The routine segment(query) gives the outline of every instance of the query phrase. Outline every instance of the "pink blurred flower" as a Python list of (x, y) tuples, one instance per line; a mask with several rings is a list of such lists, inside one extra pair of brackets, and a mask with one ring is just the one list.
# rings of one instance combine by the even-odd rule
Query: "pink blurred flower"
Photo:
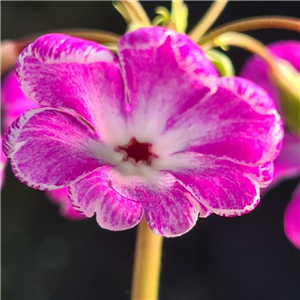
[(285, 212), (284, 217), (284, 228), (286, 235), (289, 239), (296, 247), (300, 249), (300, 185), (299, 185), (292, 198), (292, 200), (288, 205)]
[(60, 206), (60, 214), (64, 217), (70, 220), (78, 220), (83, 219), (86, 217), (81, 213), (76, 211), (73, 207), (68, 196), (68, 189), (69, 188), (65, 187), (57, 190), (47, 191), (46, 190), (46, 194), (49, 199), (55, 203)]
[(1, 88), (1, 102), (2, 116), (3, 114), (2, 121), (2, 127), (4, 133), (10, 125), (20, 116), (27, 111), (34, 108), (39, 106), (33, 102), (26, 97), (20, 87), (15, 71), (10, 71), (5, 78), (2, 83)]
[(7, 160), (7, 158), (4, 154), (2, 150), (2, 135), (0, 138), (1, 145), (0, 147), (1, 155), (1, 159), (0, 176), (0, 185), (1, 189), (4, 181), (5, 176), (5, 172), (4, 172)]
[[(39, 106), (26, 97), (24, 93), (21, 89), (16, 75), (14, 71), (11, 71), (6, 77), (2, 84), (1, 89), (1, 97), (2, 119), (3, 131), (6, 131), (8, 127), (12, 124), (14, 120), (21, 116), (22, 114), (31, 109), (39, 107)], [(61, 206), (60, 211), (61, 215), (66, 218), (76, 220), (82, 219), (85, 217), (83, 215), (75, 211), (70, 202), (68, 195), (68, 188), (66, 187), (56, 191), (46, 192), (47, 196), (55, 203)], [(6, 163), (7, 158), (2, 151), (2, 141), (1, 143), (1, 187), (2, 185), (2, 179), (4, 175), (4, 167)]]
[[(274, 178), (272, 186), (285, 179), (300, 176), (300, 139), (290, 133), (286, 132), (285, 135), (282, 151), (274, 162)], [(269, 92), (276, 101), (279, 110), (280, 112), (280, 107), (279, 94), (275, 87), (271, 82), (268, 76), (266, 64), (262, 60), (257, 57), (251, 57), (246, 63), (242, 70), (241, 75), (246, 78), (250, 79), (264, 88), (268, 92)], [(300, 184), (297, 189), (299, 191), (294, 193), (292, 201), (288, 206), (285, 214), (284, 221), (285, 232), (290, 241), (300, 249), (300, 239), (299, 196)], [(281, 41), (268, 45), (268, 47), (274, 54), (290, 63), (299, 73), (300, 71), (300, 42), (296, 41)]]
[[(258, 56), (253, 56), (249, 59), (248, 59), (242, 69), (241, 74), (242, 77), (247, 78), (258, 84), (266, 90), (275, 100), (277, 104), (279, 112), (280, 110), (279, 94), (276, 88), (272, 83), (268, 75), (268, 70), (267, 66)], [(280, 41), (268, 45), (268, 49), (274, 54), (280, 58), (288, 62), (300, 73), (300, 42), (296, 41)]]
[(181, 235), (193, 227), (199, 215), (205, 217), (212, 213), (224, 216), (238, 216), (252, 211), (259, 201), (259, 189), (268, 185), (273, 177), (273, 161), (280, 151), (283, 135), (282, 123), (272, 100), (261, 88), (249, 81), (241, 78), (219, 78), (216, 70), (197, 45), (190, 41), (188, 37), (160, 27), (140, 29), (126, 34), (120, 38), (117, 48), (118, 57), (100, 44), (58, 34), (44, 35), (25, 49), (18, 59), (17, 70), (23, 90), (34, 102), (43, 107), (29, 111), (15, 121), (6, 134), (4, 142), (5, 151), (11, 159), (15, 175), (23, 182), (32, 187), (44, 190), (50, 190), (68, 186), (73, 205), (88, 217), (95, 215), (100, 227), (112, 230), (122, 230), (130, 228), (139, 223), (143, 215), (154, 233), (168, 237)]

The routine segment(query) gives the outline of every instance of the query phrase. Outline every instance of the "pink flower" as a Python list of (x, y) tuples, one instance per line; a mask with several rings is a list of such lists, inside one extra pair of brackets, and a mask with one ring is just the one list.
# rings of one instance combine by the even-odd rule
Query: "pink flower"
[(7, 129), (13, 122), (16, 119), (24, 113), (29, 110), (39, 106), (33, 102), (26, 97), (21, 89), (14, 70), (7, 75), (3, 81), (1, 88), (1, 106), (3, 117), (1, 122), (4, 133)]
[(0, 147), (1, 155), (1, 159), (0, 176), (0, 187), (2, 187), (5, 176), (5, 174), (4, 170), (6, 165), (7, 159), (2, 150), (2, 136), (0, 136), (1, 145)]
[[(3, 130), (6, 131), (8, 127), (12, 124), (14, 120), (21, 116), (22, 114), (31, 109), (39, 107), (39, 106), (26, 97), (24, 93), (21, 89), (16, 75), (14, 71), (8, 74), (2, 84), (1, 89), (1, 95), (2, 113), (3, 117), (2, 120)], [(50, 191), (46, 192), (47, 196), (55, 203), (61, 206), (60, 211), (61, 215), (69, 219), (79, 220), (85, 218), (81, 213), (76, 212), (72, 206), (68, 197), (68, 188), (67, 187), (54, 191)], [(1, 144), (1, 184), (4, 174), (3, 170), (6, 163), (6, 157), (2, 151), (2, 141)]]
[[(274, 162), (274, 178), (272, 186), (282, 180), (289, 178), (300, 176), (300, 139), (297, 137), (287, 132), (284, 139), (283, 148), (280, 154)], [(280, 110), (279, 94), (275, 87), (271, 82), (268, 76), (266, 64), (260, 59), (256, 57), (251, 57), (246, 63), (242, 70), (241, 75), (246, 78), (248, 78), (260, 85), (273, 96)], [(300, 184), (297, 189), (299, 191), (294, 193), (293, 199), (287, 208), (284, 219), (284, 225), (286, 234), (290, 241), (300, 249), (300, 229), (299, 206), (299, 194)], [(280, 41), (267, 46), (278, 57), (287, 61), (300, 73), (300, 42), (294, 41)]]
[(286, 235), (289, 239), (296, 247), (300, 249), (300, 196), (300, 185), (299, 185), (293, 196), (292, 200), (288, 205), (285, 212), (284, 217), (284, 227), (285, 233)]
[(73, 207), (68, 196), (68, 189), (69, 188), (65, 187), (57, 190), (46, 191), (46, 194), (49, 199), (53, 202), (60, 206), (60, 214), (64, 217), (70, 220), (80, 220), (85, 218), (85, 216), (81, 213), (76, 211)]
[(29, 97), (42, 107), (27, 112), (11, 125), (4, 139), (4, 148), (11, 161), (15, 175), (29, 186), (44, 190), (51, 190), (69, 186), (69, 195), (74, 206), (88, 217), (95, 215), (100, 227), (112, 230), (122, 230), (130, 228), (139, 223), (143, 215), (154, 233), (168, 237), (181, 235), (193, 227), (199, 215), (205, 217), (212, 213), (224, 216), (239, 216), (252, 210), (259, 203), (259, 188), (269, 184), (273, 176), (273, 161), (280, 151), (283, 135), (282, 123), (272, 100), (261, 88), (249, 81), (241, 78), (219, 78), (216, 70), (197, 45), (190, 41), (188, 37), (160, 27), (144, 28), (128, 33), (121, 37), (117, 45), (118, 57), (100, 44), (58, 34), (45, 35), (26, 48), (20, 56), (16, 67), (22, 88)]

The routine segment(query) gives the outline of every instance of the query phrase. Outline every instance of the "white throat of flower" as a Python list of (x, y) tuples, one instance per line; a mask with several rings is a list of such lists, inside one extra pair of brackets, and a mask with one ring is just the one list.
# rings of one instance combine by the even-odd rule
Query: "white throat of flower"
[(115, 152), (121, 153), (122, 157), (121, 161), (117, 165), (116, 163), (115, 169), (121, 173), (126, 176), (141, 176), (147, 178), (151, 178), (158, 171), (156, 167), (157, 163), (156, 161), (160, 159), (158, 155), (152, 151), (152, 143), (141, 143), (135, 138), (131, 138), (127, 144), (119, 146), (115, 148)]

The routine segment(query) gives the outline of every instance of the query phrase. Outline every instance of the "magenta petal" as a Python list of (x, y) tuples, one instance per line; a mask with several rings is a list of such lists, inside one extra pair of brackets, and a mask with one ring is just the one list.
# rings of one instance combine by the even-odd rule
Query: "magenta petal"
[(132, 128), (133, 135), (140, 140), (150, 140), (156, 137), (156, 134), (165, 130), (172, 124), (172, 117), (177, 115), (190, 108), (207, 94), (211, 91), (209, 77), (217, 77), (218, 73), (210, 61), (206, 59), (203, 51), (186, 36), (166, 29), (161, 27), (154, 27), (150, 28), (142, 28), (132, 32), (128, 33), (120, 38), (118, 45), (118, 52), (125, 79), (125, 83), (131, 108)]
[[(252, 56), (245, 64), (241, 72), (241, 76), (249, 79), (258, 84), (266, 90), (276, 101), (279, 106), (279, 96), (277, 91), (270, 79), (268, 73), (268, 68), (265, 62), (261, 59), (256, 56)], [(291, 64), (299, 73), (300, 71), (300, 41), (280, 41), (267, 45), (267, 46), (270, 51), (278, 57), (285, 60)]]
[(264, 174), (272, 174), (269, 170), (269, 166), (259, 167), (250, 167), (236, 164), (232, 162), (195, 154), (194, 153), (186, 154), (182, 153), (175, 158), (180, 161), (181, 169), (168, 170), (189, 193), (196, 199), (209, 211), (222, 216), (238, 216), (247, 213), (255, 208), (259, 201), (259, 186), (265, 186), (266, 181), (270, 181), (269, 175)]
[(0, 143), (1, 158), (0, 173), (0, 187), (2, 187), (5, 175), (5, 168), (7, 160), (7, 158), (5, 154), (3, 153), (2, 148), (2, 137), (1, 137), (0, 141), (1, 145)]
[(190, 193), (177, 182), (173, 176), (162, 171), (153, 182), (150, 180), (145, 180), (136, 176), (136, 178), (119, 178), (114, 174), (110, 174), (111, 184), (112, 188), (124, 197), (129, 198), (142, 203), (145, 213), (145, 217), (148, 224), (152, 231), (156, 234), (168, 237), (172, 237), (179, 236), (190, 230), (195, 224), (200, 210), (200, 217), (207, 217), (210, 213), (202, 204), (200, 208), (196, 200), (192, 197)]
[(77, 113), (91, 123), (99, 134), (100, 131), (103, 139), (110, 139), (110, 133), (117, 135), (124, 127), (126, 116), (124, 87), (118, 61), (114, 54), (106, 48), (94, 42), (84, 40), (59, 34), (49, 34), (40, 37), (33, 43), (28, 46), (20, 55), (16, 65), (17, 72), (22, 88), (28, 97), (41, 106), (63, 109), (67, 109)]
[(104, 167), (98, 169), (81, 180), (70, 186), (70, 197), (74, 206), (78, 210), (84, 213), (88, 217), (93, 216), (96, 212), (96, 218), (99, 225), (103, 228), (116, 231), (128, 229), (137, 225), (140, 221), (143, 215), (143, 211), (142, 204), (125, 198), (110, 188), (109, 173), (112, 169), (109, 167)]
[(207, 177), (203, 175), (196, 176), (195, 173), (193, 177), (180, 174), (174, 174), (181, 183), (195, 198), (212, 212), (221, 216), (239, 216), (247, 213), (254, 209), (259, 202), (259, 188), (249, 178), (236, 174), (228, 174), (225, 176), (220, 176), (216, 173)]
[(68, 196), (68, 187), (66, 187), (61, 189), (49, 191), (46, 192), (47, 197), (53, 202), (58, 205), (60, 205), (60, 214), (67, 219), (72, 220), (81, 220), (85, 218), (85, 216), (74, 209)]
[[(257, 177), (259, 178), (258, 180), (261, 188), (267, 187), (268, 186), (273, 182), (274, 178), (274, 163), (272, 162), (270, 162), (263, 165), (260, 165), (257, 169), (258, 173)], [(252, 169), (255, 170), (255, 167)]]
[(5, 78), (2, 84), (1, 89), (1, 101), (3, 117), (2, 119), (3, 131), (5, 132), (7, 129), (13, 122), (16, 119), (28, 110), (38, 107), (35, 103), (27, 98), (24, 93), (21, 89), (16, 75), (14, 71), (11, 71)]
[(275, 171), (274, 174), (274, 183), (275, 183), (286, 178), (294, 177), (300, 175), (300, 139), (297, 137), (289, 133), (285, 133), (282, 151), (274, 162)]
[(288, 205), (285, 212), (284, 219), (284, 228), (286, 235), (289, 239), (296, 247), (300, 249), (300, 185), (299, 185), (296, 191), (293, 195), (293, 197), (291, 201)]
[(100, 165), (107, 164), (103, 158), (108, 150), (103, 145), (96, 134), (83, 122), (71, 115), (54, 109), (40, 108), (29, 111), (16, 120), (8, 130), (3, 140), (4, 152), (10, 157), (13, 170), (18, 179), (30, 186), (39, 189), (56, 189), (67, 185), (91, 172)]
[(299, 73), (300, 71), (300, 42), (295, 40), (292, 40), (288, 41), (280, 41), (267, 45), (271, 52), (275, 54), (280, 58), (285, 60), (289, 62)]
[(160, 181), (160, 185), (155, 189), (146, 189), (144, 193), (148, 200), (143, 202), (146, 220), (150, 228), (154, 234), (161, 235), (167, 237), (174, 237), (179, 236), (189, 231), (196, 223), (198, 216), (199, 210), (203, 213), (201, 217), (206, 217), (210, 214), (207, 210), (203, 211), (204, 207), (200, 210), (198, 203), (190, 194), (186, 189), (176, 182), (164, 184)]
[(203, 204), (199, 203), (198, 202), (199, 206), (199, 217), (202, 218), (206, 218), (212, 214), (212, 212), (207, 209)]
[(236, 78), (221, 78), (218, 91), (209, 99), (203, 103), (202, 109), (199, 117), (203, 123), (200, 140), (201, 144), (190, 147), (190, 151), (194, 151), (205, 154), (210, 154), (220, 157), (226, 157), (232, 159), (237, 162), (256, 164), (267, 163), (275, 158), (281, 149), (283, 134), (283, 124), (275, 108), (273, 100), (258, 86), (245, 79), (234, 77)]
[(272, 161), (278, 154), (281, 148), (283, 136), (283, 127), (282, 122), (274, 106), (273, 100), (258, 86), (247, 80), (235, 77), (236, 78), (222, 78), (216, 81), (218, 88), (214, 94), (199, 102), (193, 109), (179, 116), (177, 124), (166, 135), (162, 140), (163, 145), (169, 142), (176, 143), (179, 147), (177, 151), (187, 150), (205, 154), (213, 155), (222, 158), (228, 158), (238, 163), (249, 164), (263, 164)]

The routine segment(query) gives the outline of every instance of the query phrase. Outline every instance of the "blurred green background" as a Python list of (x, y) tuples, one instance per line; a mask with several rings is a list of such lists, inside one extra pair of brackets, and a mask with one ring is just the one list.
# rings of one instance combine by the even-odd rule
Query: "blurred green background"
[[(8, 165), (6, 171), (6, 178), (2, 191), (2, 254), (1, 282), (2, 299), (54, 300), (121, 299), (129, 299), (136, 229), (120, 232), (112, 232), (101, 229), (97, 224), (94, 218), (81, 221), (67, 221), (58, 214), (58, 207), (50, 202), (42, 192), (31, 189), (18, 181), (13, 175)], [(181, 238), (164, 239), (160, 295), (160, 300), (219, 299), (300, 299), (300, 252), (286, 238), (283, 231), (283, 213), (294, 189), (299, 182), (298, 178), (283, 182), (266, 194), (257, 208), (249, 214), (238, 218), (224, 218), (213, 215), (206, 219), (200, 219), (192, 230)], [(37, 1), (33, 2), (1, 1), (1, 29), (2, 39), (13, 39), (38, 32), (55, 30), (63, 28), (93, 28), (107, 30), (122, 34), (126, 28), (125, 23), (109, 2), (101, 1), (72, 2), (56, 1)], [(232, 1), (228, 5), (216, 25), (244, 17), (259, 15), (282, 15), (300, 17), (300, 2), (260, 1), (244, 2)], [(299, 34), (281, 30), (261, 30), (250, 33), (266, 44), (278, 40), (299, 39)], [(192, 1), (188, 3), (190, 10), (189, 29), (206, 11), (211, 2)], [(238, 72), (249, 54), (240, 49), (231, 49), (229, 55), (233, 60)], [(142, 3), (151, 18), (155, 17), (154, 8), (159, 5), (170, 6), (170, 2), (144, 1)]]

